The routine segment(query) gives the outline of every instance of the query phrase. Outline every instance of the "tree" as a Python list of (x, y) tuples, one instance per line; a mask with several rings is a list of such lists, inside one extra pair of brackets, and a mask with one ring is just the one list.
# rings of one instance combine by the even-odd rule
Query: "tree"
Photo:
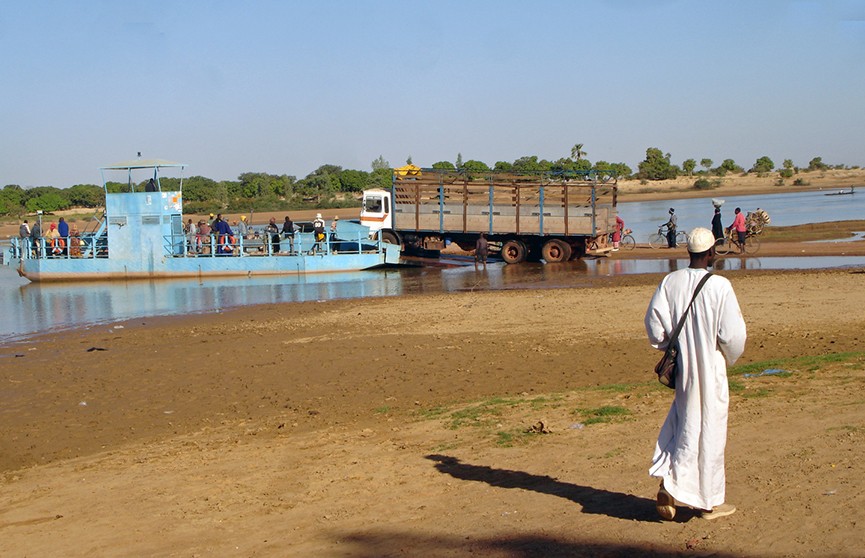
[(339, 174), (340, 190), (344, 192), (360, 192), (367, 186), (369, 174), (363, 171), (345, 169)]
[(508, 162), (502, 161), (497, 161), (494, 166), (494, 170), (499, 171), (508, 172), (513, 170), (513, 164)]
[(647, 149), (646, 154), (646, 159), (639, 163), (637, 176), (642, 179), (653, 180), (658, 180), (671, 179), (676, 177), (679, 169), (670, 163), (670, 154), (664, 154), (660, 149), (652, 147)]
[(25, 191), (25, 198), (24, 205), (28, 212), (35, 212), (39, 210), (50, 212), (66, 209), (71, 205), (60, 189), (48, 186), (49, 187), (37, 187)]
[(578, 161), (582, 159), (587, 153), (582, 149), (584, 144), (580, 143), (574, 145), (571, 150), (571, 157), (574, 161)]
[(828, 169), (828, 165), (822, 162), (822, 157), (815, 157), (809, 162), (808, 169), (809, 171), (820, 170), (824, 170)]
[(462, 168), (469, 172), (487, 172), (491, 169), (484, 163), (480, 161), (474, 160), (469, 160), (465, 162)]
[(5, 214), (20, 213), (23, 208), (24, 191), (19, 185), (7, 185), (0, 192), (0, 214)]
[(98, 186), (90, 184), (79, 184), (63, 190), (67, 199), (72, 207), (94, 208), (103, 206), (105, 201), (104, 190)]
[(512, 170), (516, 172), (537, 172), (549, 169), (544, 167), (539, 163), (537, 156), (525, 156), (513, 161)]
[(739, 166), (731, 159), (725, 159), (718, 168), (715, 169), (715, 173), (719, 176), (724, 176), (727, 172), (739, 173), (743, 172), (743, 168)]
[(629, 177), (632, 173), (631, 167), (623, 163), (609, 163), (605, 161), (597, 161), (593, 168), (599, 171), (611, 173), (615, 174), (617, 177), (624, 178)]
[(711, 169), (713, 163), (712, 159), (707, 158), (703, 158), (700, 162), (700, 165), (705, 168), (707, 172)]
[(463, 161), (462, 154), (458, 152), (455, 165), (457, 170), (461, 170), (463, 166)]
[(412, 159), (411, 155), (409, 155), (406, 160), (406, 164), (409, 165), (413, 165)]
[(689, 158), (682, 163), (682, 169), (688, 176), (692, 176), (694, 171), (696, 167), (696, 162), (694, 158)]
[(767, 156), (762, 156), (756, 160), (755, 165), (751, 168), (750, 172), (755, 172), (759, 174), (763, 174), (771, 172), (774, 168), (774, 162)]
[(390, 169), (390, 163), (384, 159), (382, 155), (381, 155), (371, 163), (371, 167), (373, 171), (384, 169)]
[(433, 164), (432, 168), (436, 169), (447, 170), (455, 170), (454, 164), (448, 161), (440, 161)]

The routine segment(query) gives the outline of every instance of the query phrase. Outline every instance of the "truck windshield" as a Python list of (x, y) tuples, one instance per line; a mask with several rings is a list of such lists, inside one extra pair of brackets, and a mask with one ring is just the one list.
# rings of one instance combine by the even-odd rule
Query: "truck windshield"
[(378, 213), (382, 212), (382, 197), (367, 197), (364, 201), (364, 211), (369, 212)]

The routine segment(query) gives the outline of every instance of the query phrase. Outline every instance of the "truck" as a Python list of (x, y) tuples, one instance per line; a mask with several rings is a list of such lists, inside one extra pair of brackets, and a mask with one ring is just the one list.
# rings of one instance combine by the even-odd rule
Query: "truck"
[(364, 191), (360, 222), (369, 228), (372, 238), (399, 245), (404, 253), (434, 255), (454, 242), (463, 250), (472, 251), (481, 232), (487, 236), (491, 256), (498, 254), (508, 264), (530, 261), (562, 262), (588, 255), (607, 255), (613, 248), (609, 237), (616, 227), (617, 180), (616, 173), (596, 170), (526, 173), (495, 171), (482, 172), (424, 168), (410, 165), (393, 170), (391, 188), (377, 188)]

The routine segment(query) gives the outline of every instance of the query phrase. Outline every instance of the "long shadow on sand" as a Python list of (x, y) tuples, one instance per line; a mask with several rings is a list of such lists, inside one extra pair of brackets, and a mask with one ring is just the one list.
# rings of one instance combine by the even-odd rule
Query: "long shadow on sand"
[(621, 493), (563, 482), (549, 476), (535, 475), (519, 471), (492, 468), (488, 466), (474, 465), (463, 463), (457, 458), (449, 456), (432, 454), (425, 457), (435, 462), (436, 469), (455, 478), (470, 481), (483, 482), (495, 487), (523, 489), (564, 498), (580, 505), (584, 513), (599, 514), (621, 519), (649, 522), (659, 522), (654, 500)]

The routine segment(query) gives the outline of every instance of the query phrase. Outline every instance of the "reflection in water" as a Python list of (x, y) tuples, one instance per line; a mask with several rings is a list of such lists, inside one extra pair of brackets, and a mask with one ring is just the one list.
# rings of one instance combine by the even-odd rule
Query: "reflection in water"
[[(553, 264), (533, 263), (506, 265), (501, 262), (491, 262), (477, 270), (470, 259), (445, 261), (450, 266), (432, 266), (298, 277), (276, 277), (210, 280), (178, 280), (65, 284), (31, 284), (17, 277), (13, 269), (0, 268), (0, 343), (13, 341), (34, 333), (150, 316), (204, 313), (237, 306), (336, 299), (396, 296), (404, 294), (512, 289), (575, 288), (586, 286), (588, 278), (675, 271), (688, 265), (688, 259), (630, 260), (618, 257), (589, 259)], [(746, 258), (737, 257), (717, 258), (715, 269), (727, 271), (746, 269), (808, 269), (865, 265), (865, 257), (822, 257)]]

